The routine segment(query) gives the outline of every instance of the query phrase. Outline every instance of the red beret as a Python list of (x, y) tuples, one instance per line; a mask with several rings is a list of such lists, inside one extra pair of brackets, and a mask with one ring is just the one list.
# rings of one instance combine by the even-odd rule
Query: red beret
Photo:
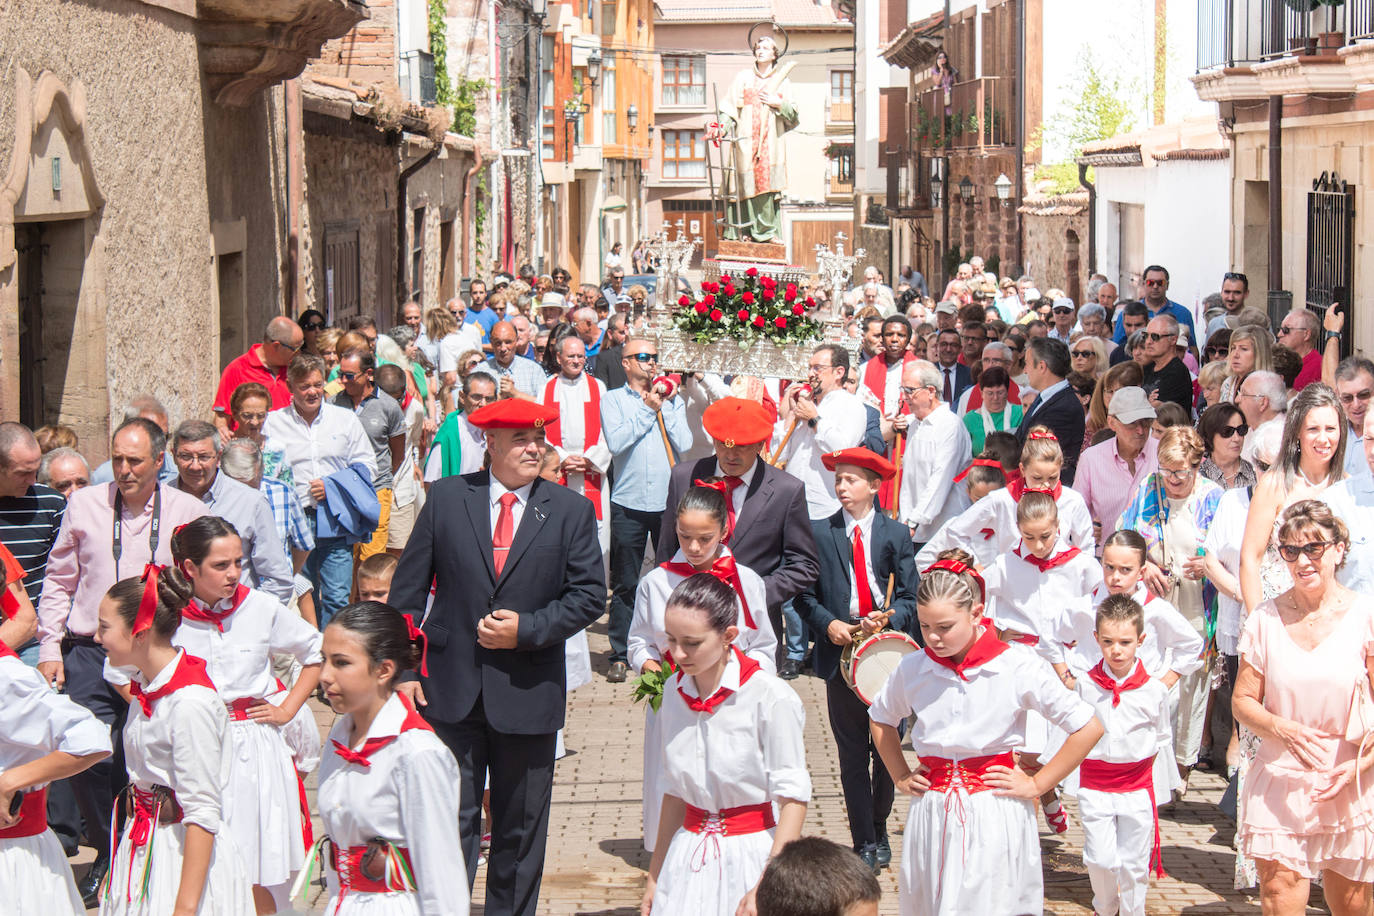
[(890, 480), (897, 473), (894, 465), (884, 457), (866, 448), (856, 447), (823, 454), (822, 461), (826, 469), (834, 471), (837, 465), (846, 464), (864, 468), (877, 474), (883, 480)]
[(750, 445), (768, 441), (773, 435), (773, 422), (767, 409), (756, 401), (738, 397), (725, 397), (709, 405), (703, 412), (702, 419), (703, 427), (712, 438), (720, 441), (728, 448), (738, 445)]
[(484, 406), (473, 412), (468, 419), (475, 426), (484, 430), (499, 429), (522, 429), (529, 428), (540, 429), (559, 420), (559, 412), (542, 404), (517, 398), (507, 398)]

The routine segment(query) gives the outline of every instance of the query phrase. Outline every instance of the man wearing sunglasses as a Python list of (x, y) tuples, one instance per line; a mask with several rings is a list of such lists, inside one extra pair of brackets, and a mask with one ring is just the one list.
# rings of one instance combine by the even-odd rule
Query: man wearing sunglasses
[(1192, 410), (1192, 379), (1187, 367), (1178, 357), (1177, 345), (1180, 335), (1180, 324), (1170, 314), (1156, 316), (1147, 324), (1145, 334), (1145, 352), (1150, 361), (1145, 367), (1143, 388), (1154, 406), (1171, 401), (1178, 404), (1190, 417)]
[[(1348, 477), (1326, 490), (1321, 497), (1350, 529), (1351, 541), (1345, 566), (1337, 574), (1338, 581), (1363, 596), (1374, 592), (1374, 412), (1368, 411), (1366, 399), (1359, 439), (1348, 437), (1346, 452)], [(1349, 457), (1353, 452), (1363, 468), (1362, 472), (1352, 472)]]
[(1321, 380), (1322, 368), (1322, 354), (1318, 346), (1318, 341), (1321, 334), (1321, 324), (1316, 314), (1304, 308), (1295, 308), (1284, 317), (1276, 333), (1277, 341), (1298, 355), (1302, 360), (1302, 368), (1293, 384), (1293, 391), (1299, 391), (1307, 385)]
[[(1144, 291), (1143, 300), (1151, 318), (1163, 314), (1168, 314), (1174, 317), (1177, 322), (1188, 329), (1190, 339), (1196, 340), (1193, 317), (1189, 310), (1180, 304), (1169, 299), (1167, 295), (1170, 279), (1167, 269), (1159, 265), (1151, 265), (1143, 272), (1141, 282)], [(1115, 322), (1114, 339), (1118, 344), (1124, 343), (1128, 335), (1123, 325), (1120, 315)]]
[(1076, 306), (1072, 299), (1065, 297), (1058, 297), (1053, 300), (1051, 312), (1051, 326), (1047, 336), (1061, 341), (1067, 345), (1071, 344), (1071, 338), (1076, 316)]
[(223, 438), (228, 439), (233, 428), (230, 401), (237, 387), (246, 382), (257, 382), (266, 386), (271, 395), (271, 409), (287, 406), (292, 400), (286, 377), (287, 366), (304, 345), (304, 332), (296, 321), (284, 316), (278, 316), (267, 323), (262, 342), (253, 346), (245, 353), (231, 361), (223, 371), (213, 404), (215, 425)]

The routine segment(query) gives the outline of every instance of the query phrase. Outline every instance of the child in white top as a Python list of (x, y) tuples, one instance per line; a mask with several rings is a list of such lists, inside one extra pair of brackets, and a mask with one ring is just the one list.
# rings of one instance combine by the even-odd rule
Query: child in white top
[[(1044, 661), (1025, 646), (1001, 642), (984, 618), (984, 584), (963, 551), (950, 551), (923, 573), (916, 598), (926, 649), (903, 659), (869, 710), (874, 741), (898, 790), (913, 796), (906, 825), (899, 887), (902, 916), (977, 914), (981, 916), (1019, 916), (1043, 913), (1043, 879), (1033, 803), (1079, 764), (1103, 732), (1090, 707), (1060, 684)], [(1025, 743), (1027, 712), (1033, 710), (1069, 734), (1061, 748), (1034, 777), (1015, 766), (1013, 752)], [(903, 756), (897, 726), (915, 712), (911, 741), (919, 759), (914, 769)]]
[(731, 645), (738, 634), (736, 596), (729, 586), (709, 574), (695, 574), (676, 587), (667, 605), (665, 620), (677, 672), (667, 681), (662, 708), (664, 747), (664, 795), (657, 840), (640, 912), (646, 916), (732, 916), (739, 910), (751, 912), (753, 895), (769, 859), (801, 833), (811, 789), (803, 738), (805, 714), (800, 700), (789, 686)]
[[(60, 843), (46, 822), (47, 784), (82, 772), (112, 753), (109, 729), (88, 711), (62, 694), (54, 692), (37, 672), (22, 662), (4, 642), (0, 641), (0, 770), (0, 885), (4, 912), (42, 914), (46, 916), (84, 916), (85, 910)], [(9, 813), (16, 796), (21, 796), (17, 813)]]
[(1168, 710), (1168, 690), (1159, 679), (1150, 677), (1137, 655), (1137, 648), (1147, 641), (1142, 607), (1124, 594), (1107, 597), (1096, 611), (1095, 641), (1104, 656), (1076, 683), (1079, 694), (1092, 705), (1105, 733), (1080, 767), (1078, 797), (1084, 833), (1084, 860), (1094, 892), (1093, 911), (1102, 916), (1144, 916), (1151, 864), (1162, 877), (1156, 798), (1152, 775), (1157, 754), (1168, 756), (1173, 739)]
[[(675, 523), (680, 546), (672, 561), (660, 565), (641, 578), (636, 594), (634, 613), (628, 635), (627, 652), (629, 665), (641, 674), (659, 671), (669, 656), (665, 617), (667, 602), (676, 587), (689, 576), (706, 571), (734, 588), (738, 610), (736, 647), (770, 674), (775, 673), (777, 640), (767, 614), (766, 593), (762, 579), (751, 570), (737, 563), (723, 542), (727, 528), (726, 485), (713, 481), (699, 481), (684, 494), (677, 507)], [(658, 832), (658, 817), (662, 800), (662, 739), (660, 718), (651, 704), (645, 704), (642, 811), (644, 846), (652, 853)]]

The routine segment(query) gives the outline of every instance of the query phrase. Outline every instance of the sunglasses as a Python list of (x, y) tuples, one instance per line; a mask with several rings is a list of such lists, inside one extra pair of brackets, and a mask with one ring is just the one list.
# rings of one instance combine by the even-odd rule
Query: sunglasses
[(1229, 355), (1229, 346), (1224, 346), (1218, 345), (1206, 347), (1204, 352), (1207, 357), (1223, 357)]
[(278, 341), (273, 341), (276, 345), (293, 353), (298, 351), (302, 348), (303, 344), (294, 346)]
[(1216, 432), (1220, 437), (1228, 439), (1233, 438), (1238, 436), (1244, 438), (1249, 432), (1249, 425), (1244, 423), (1238, 426), (1226, 426)]
[(345, 381), (354, 381), (359, 377), (360, 373), (348, 372), (340, 372), (339, 377)]
[(1164, 333), (1149, 332), (1145, 332), (1144, 337), (1152, 342), (1158, 342), (1167, 339), (1176, 339), (1176, 335)]
[(1074, 310), (1068, 307), (1056, 307), (1052, 309), (1054, 314), (1072, 314)]
[(649, 353), (639, 352), (641, 353), (630, 354), (625, 357), (641, 363), (648, 363), (657, 362), (658, 356), (656, 353)]
[(1240, 281), (1248, 287), (1248, 278), (1245, 273), (1235, 272), (1227, 272), (1223, 274), (1223, 281)]
[(325, 328), (325, 324), (322, 322), (310, 322), (310, 323), (302, 325), (303, 330), (308, 332), (313, 331), (319, 331)]
[(1342, 404), (1348, 406), (1358, 401), (1362, 403), (1369, 402), (1374, 395), (1374, 392), (1369, 389), (1364, 389), (1357, 393), (1353, 394), (1344, 394), (1340, 395), (1340, 400)]
[(1283, 559), (1288, 562), (1296, 562), (1300, 555), (1306, 555), (1310, 561), (1318, 561), (1334, 542), (1328, 541), (1315, 541), (1299, 545), (1289, 544), (1282, 544), (1278, 546), (1278, 550)]
[(1090, 349), (1088, 350), (1071, 351), (1071, 356), (1075, 358), (1085, 358), (1096, 357), (1096, 352)]

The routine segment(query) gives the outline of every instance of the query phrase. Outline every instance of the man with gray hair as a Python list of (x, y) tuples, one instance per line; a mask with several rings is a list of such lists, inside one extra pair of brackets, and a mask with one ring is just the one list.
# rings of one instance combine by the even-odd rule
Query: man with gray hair
[(1374, 363), (1362, 356), (1354, 355), (1340, 361), (1334, 372), (1333, 387), (1341, 403), (1341, 407), (1348, 425), (1348, 435), (1345, 453), (1345, 468), (1348, 476), (1370, 476), (1370, 467), (1365, 456), (1364, 428), (1371, 401), (1374, 397)]
[[(49, 553), (58, 535), (66, 507), (64, 497), (35, 479), (41, 464), (40, 447), (32, 432), (19, 422), (0, 422), (0, 541), (25, 571), (21, 585), (36, 609), (41, 594)], [(37, 662), (37, 645), (26, 648), (32, 633), (16, 633), (0, 611), (0, 630), (15, 641), (8, 643), (12, 649), (22, 652), (25, 661), (32, 664)]]
[(1102, 305), (1096, 302), (1090, 302), (1082, 307), (1078, 313), (1079, 329), (1086, 335), (1100, 338), (1105, 341), (1111, 341), (1107, 321), (1107, 311)]
[(297, 321), (285, 316), (279, 316), (270, 320), (265, 328), (262, 342), (254, 345), (245, 353), (231, 361), (223, 371), (213, 404), (215, 425), (226, 439), (232, 429), (230, 401), (235, 390), (244, 382), (257, 382), (267, 387), (271, 395), (271, 410), (286, 406), (291, 398), (286, 379), (287, 366), (304, 345), (304, 333)]
[(1322, 333), (1321, 323), (1316, 314), (1305, 308), (1295, 308), (1284, 317), (1277, 331), (1277, 341), (1301, 357), (1302, 367), (1293, 385), (1293, 391), (1299, 391), (1307, 385), (1321, 380), (1322, 368), (1322, 353), (1318, 343)]
[(66, 499), (70, 498), (72, 493), (90, 484), (90, 471), (85, 458), (74, 448), (62, 446), (45, 453), (40, 461), (37, 477), (38, 482), (54, 490)]
[(262, 493), (220, 472), (221, 439), (214, 425), (200, 420), (187, 420), (180, 424), (173, 435), (171, 450), (179, 471), (178, 479), (172, 486), (199, 499), (210, 513), (225, 519), (238, 531), (242, 544), (245, 582), (270, 594), (283, 603), (289, 602), (292, 596), (293, 570), (277, 533), (271, 509)]
[(1282, 426), (1285, 420), (1288, 392), (1283, 380), (1276, 372), (1260, 370), (1252, 372), (1246, 376), (1240, 385), (1235, 399), (1243, 414), (1250, 429), (1242, 449), (1242, 458), (1251, 461), (1262, 430), (1272, 426)]
[(1144, 347), (1149, 362), (1144, 366), (1144, 380), (1141, 386), (1154, 406), (1171, 401), (1182, 407), (1188, 417), (1192, 417), (1193, 395), (1191, 374), (1177, 354), (1177, 345), (1180, 338), (1180, 322), (1172, 315), (1165, 312), (1153, 317), (1146, 326)]
[[(170, 425), (167, 411), (158, 399), (147, 394), (132, 399), (124, 410), (124, 420), (140, 418), (150, 421), (162, 430), (164, 437), (168, 433)], [(115, 481), (111, 463), (108, 459), (91, 473), (90, 484), (107, 484)], [(170, 484), (177, 476), (177, 469), (169, 453), (164, 453), (159, 479), (159, 483)]]
[(918, 550), (947, 521), (967, 508), (968, 500), (964, 487), (954, 484), (954, 478), (972, 461), (971, 440), (965, 425), (942, 399), (943, 377), (934, 364), (924, 359), (908, 362), (903, 372), (902, 394), (911, 410), (912, 422), (908, 428), (908, 441), (903, 460), (898, 519), (910, 529)]

